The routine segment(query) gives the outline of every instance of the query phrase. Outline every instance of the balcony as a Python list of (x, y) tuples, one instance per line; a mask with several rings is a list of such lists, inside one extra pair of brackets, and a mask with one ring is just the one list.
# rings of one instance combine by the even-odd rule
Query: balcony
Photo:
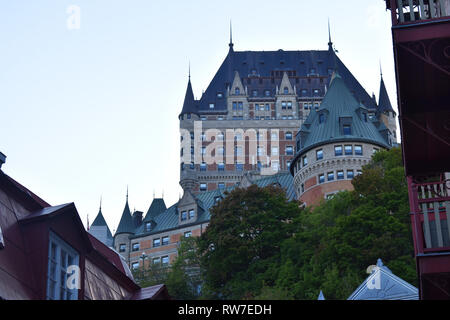
[(446, 0), (387, 0), (387, 8), (392, 10), (392, 26), (400, 24), (423, 23), (449, 18), (450, 14), (450, 1)]
[(412, 195), (411, 203), (413, 232), (415, 240), (415, 247), (416, 255), (422, 255), (438, 253), (450, 253), (450, 181), (443, 178), (438, 182), (414, 183), (410, 177), (409, 182), (410, 191)]

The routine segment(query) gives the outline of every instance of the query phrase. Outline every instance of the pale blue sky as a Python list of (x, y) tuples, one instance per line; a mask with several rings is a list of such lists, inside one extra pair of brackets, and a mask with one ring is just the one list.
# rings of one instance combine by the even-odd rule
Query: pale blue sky
[[(92, 223), (98, 211), (99, 199), (103, 195), (103, 212), (111, 230), (116, 229), (124, 206), (126, 189), (128, 183), (130, 208), (147, 212), (154, 193), (159, 197), (164, 189), (165, 204), (171, 205), (179, 198), (179, 116), (187, 83), (188, 64), (190, 60), (194, 93), (198, 99), (227, 54), (230, 18), (233, 25), (234, 50), (326, 50), (328, 40), (327, 19), (330, 18), (333, 41), (341, 59), (370, 94), (374, 91), (378, 99), (380, 60), (383, 67), (384, 78), (393, 106), (397, 110), (390, 16), (382, 0), (310, 1), (299, 0), (257, 1), (210, 1), (69, 0), (9, 1), (1, 0), (0, 9), (0, 149), (8, 158), (3, 170), (53, 205), (74, 201), (85, 224), (87, 213)], [(66, 25), (69, 15), (65, 12), (70, 4), (81, 8), (80, 30), (69, 30)]]

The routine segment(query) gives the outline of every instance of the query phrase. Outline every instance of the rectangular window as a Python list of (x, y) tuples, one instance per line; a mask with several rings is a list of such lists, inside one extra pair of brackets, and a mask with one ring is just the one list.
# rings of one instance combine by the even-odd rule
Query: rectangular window
[(139, 243), (133, 243), (132, 246), (132, 251), (139, 251), (140, 247)]
[(238, 110), (243, 110), (243, 103), (242, 102), (238, 102)]
[(225, 187), (225, 183), (223, 182), (219, 182), (218, 185), (219, 190), (220, 189), (224, 189)]
[(304, 156), (302, 159), (303, 166), (306, 166), (308, 164), (307, 157), (308, 156)]
[(282, 109), (286, 109), (286, 102), (284, 101), (281, 103)]
[(160, 264), (161, 260), (158, 256), (157, 258), (153, 258), (152, 262), (155, 266), (156, 265)]
[(201, 183), (200, 186), (200, 191), (206, 191), (207, 189), (207, 184), (205, 183)]
[(293, 102), (289, 101), (287, 103), (287, 109), (292, 109), (292, 103)]
[(334, 179), (334, 172), (328, 172), (327, 176), (327, 180), (329, 181), (333, 181)]
[(232, 108), (233, 110), (237, 110), (237, 102), (233, 102), (232, 104)]
[(209, 106), (210, 109), (214, 109), (214, 103), (210, 103)]
[(236, 163), (236, 170), (239, 171), (243, 171), (244, 168), (244, 164), (242, 163)]
[(293, 147), (291, 146), (286, 146), (286, 155), (293, 155)]
[(271, 155), (275, 155), (274, 156), (278, 155), (278, 147), (272, 147), (271, 150)]
[(277, 161), (272, 161), (272, 170), (276, 172), (280, 171), (279, 170), (279, 162)]
[(346, 135), (350, 135), (352, 134), (351, 127), (350, 125), (343, 125), (343, 134)]
[(225, 164), (223, 163), (218, 163), (218, 171), (224, 171), (225, 167)]
[(264, 148), (262, 147), (257, 147), (257, 155), (259, 156), (263, 156), (264, 154)]
[(352, 170), (347, 170), (347, 179), (353, 179), (354, 175), (354, 171)]
[(323, 151), (324, 150), (320, 149), (316, 151), (316, 160), (320, 160), (323, 159)]
[(119, 247), (119, 252), (121, 253), (126, 251), (126, 244), (120, 244)]
[(161, 261), (163, 266), (167, 266), (169, 263), (169, 257), (167, 256), (163, 256), (161, 259)]
[(192, 232), (190, 231), (188, 231), (184, 233), (184, 237), (187, 238), (191, 237), (192, 236)]
[(145, 229), (148, 233), (151, 229), (151, 222), (147, 222), (145, 225)]
[(319, 182), (320, 184), (325, 182), (325, 175), (324, 174), (320, 174), (319, 177)]
[(160, 238), (156, 238), (154, 239), (153, 240), (153, 247), (159, 247), (161, 245), (161, 241)]
[(207, 164), (204, 162), (203, 161), (200, 165), (200, 171), (206, 171), (207, 167)]
[(334, 147), (335, 151), (335, 156), (342, 156), (343, 154), (342, 146), (336, 146)]
[(74, 249), (63, 240), (51, 232), (50, 231), (49, 238), (48, 269), (47, 272), (47, 300), (78, 300), (78, 289), (69, 289), (67, 286), (67, 280), (76, 270), (71, 270), (72, 266), (79, 267), (79, 255)]
[(181, 214), (181, 221), (183, 221), (187, 220), (187, 211), (182, 211)]
[(301, 192), (304, 193), (304, 184), (301, 184)]
[(344, 178), (344, 172), (343, 170), (339, 170), (338, 172), (337, 170), (337, 180), (343, 180)]
[(292, 133), (290, 132), (286, 132), (285, 137), (286, 140), (292, 140)]
[(162, 237), (162, 245), (168, 245), (169, 243), (169, 236), (166, 236)]
[(270, 105), (269, 104), (265, 104), (265, 109), (266, 111), (270, 111)]
[(355, 155), (363, 155), (362, 146), (360, 145), (355, 145), (354, 149), (355, 151)]
[(353, 149), (352, 145), (345, 145), (344, 147), (345, 155), (353, 155)]
[(195, 211), (193, 210), (189, 210), (189, 214), (188, 219), (194, 219), (195, 215)]

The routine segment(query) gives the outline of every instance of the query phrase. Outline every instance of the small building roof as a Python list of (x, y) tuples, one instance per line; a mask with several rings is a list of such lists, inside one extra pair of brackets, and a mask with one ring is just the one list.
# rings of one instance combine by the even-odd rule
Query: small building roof
[(379, 101), (377, 111), (378, 113), (389, 112), (394, 112), (384, 83), (383, 77), (381, 76), (380, 86)]
[(135, 227), (131, 213), (128, 203), (128, 194), (127, 196), (126, 203), (117, 229), (115, 233), (115, 236), (121, 233), (128, 233), (133, 234), (135, 231)]
[(161, 213), (165, 211), (167, 208), (163, 198), (154, 198), (149, 208), (143, 221), (144, 222), (149, 222)]
[(384, 265), (380, 258), (378, 260), (376, 266), (372, 269), (372, 273), (364, 281), (349, 297), (348, 300), (419, 300), (418, 289), (392, 273), (392, 272), (388, 267)]

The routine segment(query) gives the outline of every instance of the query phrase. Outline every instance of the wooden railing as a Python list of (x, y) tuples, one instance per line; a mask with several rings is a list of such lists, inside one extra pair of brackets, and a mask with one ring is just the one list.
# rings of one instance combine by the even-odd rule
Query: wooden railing
[(415, 245), (416, 253), (423, 253), (441, 251), (450, 251), (450, 180), (441, 179), (439, 182), (425, 183), (414, 183), (412, 178), (409, 177), (408, 182), (410, 197), (410, 202), (412, 213), (413, 232), (415, 232)]
[(433, 19), (437, 19), (450, 16), (450, 0), (386, 0), (390, 2), (390, 7), (392, 14), (392, 21), (393, 25), (407, 23), (415, 21), (420, 21)]

